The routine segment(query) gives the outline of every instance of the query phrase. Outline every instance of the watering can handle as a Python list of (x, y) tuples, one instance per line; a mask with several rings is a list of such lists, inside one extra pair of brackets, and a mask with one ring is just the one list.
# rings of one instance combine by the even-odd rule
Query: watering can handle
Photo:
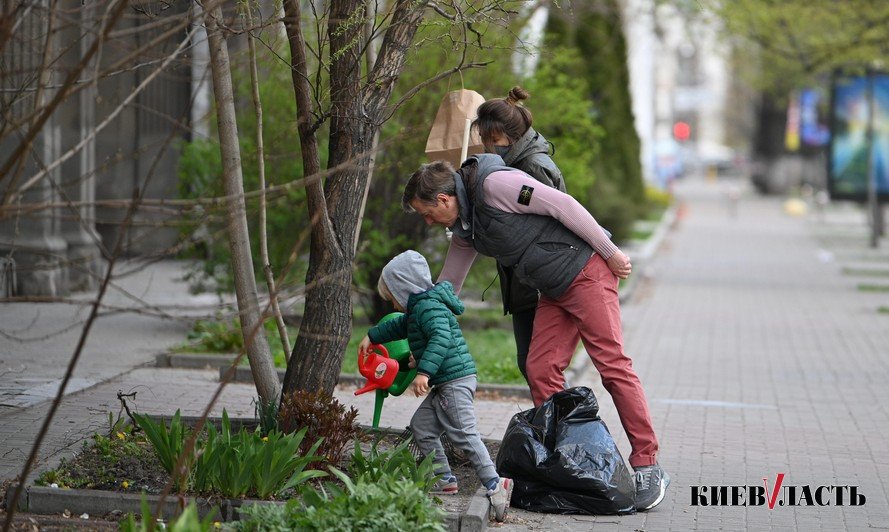
[(371, 344), (368, 348), (363, 355), (361, 355), (362, 363), (370, 354), (375, 352), (376, 354), (385, 358), (390, 358), (387, 348), (381, 344)]

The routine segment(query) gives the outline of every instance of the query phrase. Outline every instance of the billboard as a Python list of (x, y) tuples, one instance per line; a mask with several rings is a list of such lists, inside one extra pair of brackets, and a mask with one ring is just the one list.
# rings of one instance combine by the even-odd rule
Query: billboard
[(790, 152), (796, 152), (803, 148), (810, 148), (816, 150), (827, 145), (830, 139), (829, 116), (829, 103), (825, 97), (822, 90), (817, 88), (805, 88), (791, 94), (787, 115), (787, 123), (785, 129), (785, 149)]
[[(828, 162), (828, 189), (832, 198), (866, 201), (868, 188), (867, 161), (870, 153), (877, 184), (877, 193), (880, 200), (889, 201), (889, 74), (872, 74), (868, 76), (837, 76), (833, 86), (831, 108), (831, 134)], [(869, 115), (869, 86), (872, 82), (873, 89), (874, 113), (873, 120), (873, 147), (869, 149), (867, 135)]]

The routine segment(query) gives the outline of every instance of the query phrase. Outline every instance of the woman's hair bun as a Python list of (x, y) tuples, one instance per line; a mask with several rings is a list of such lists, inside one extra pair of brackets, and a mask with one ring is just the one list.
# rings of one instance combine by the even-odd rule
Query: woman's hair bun
[(528, 99), (530, 95), (526, 89), (516, 86), (510, 90), (506, 99), (507, 103), (515, 104), (521, 101)]

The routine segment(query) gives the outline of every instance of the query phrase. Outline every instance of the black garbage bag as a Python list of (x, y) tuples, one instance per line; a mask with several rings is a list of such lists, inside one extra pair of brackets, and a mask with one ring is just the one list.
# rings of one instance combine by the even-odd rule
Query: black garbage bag
[(540, 406), (517, 414), (510, 421), (497, 456), (497, 469), (500, 474), (515, 480), (511, 502), (512, 506), (536, 512), (566, 514), (629, 514), (635, 512), (635, 486), (633, 478), (604, 422), (599, 418), (596, 398), (588, 387), (575, 387), (555, 394)]

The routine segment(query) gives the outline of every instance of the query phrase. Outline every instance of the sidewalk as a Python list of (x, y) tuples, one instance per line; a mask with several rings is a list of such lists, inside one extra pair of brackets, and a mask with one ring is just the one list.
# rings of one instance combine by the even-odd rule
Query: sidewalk
[[(212, 294), (191, 295), (183, 278), (183, 262), (165, 261), (143, 267), (134, 261), (121, 261), (115, 266), (113, 279), (103, 300), (103, 308), (93, 327), (66, 393), (72, 393), (111, 379), (140, 365), (152, 363), (157, 354), (181, 343), (190, 327), (185, 317), (212, 317), (215, 312), (228, 308), (225, 301)], [(75, 294), (68, 302), (46, 303), (0, 303), (0, 416), (17, 408), (30, 406), (54, 397), (89, 314), (94, 293)]]
[[(661, 446), (660, 460), (674, 479), (665, 501), (653, 512), (624, 517), (542, 515), (512, 509), (508, 523), (491, 527), (506, 530), (858, 530), (889, 527), (889, 456), (889, 315), (875, 312), (880, 305), (889, 305), (889, 294), (858, 292), (859, 282), (889, 283), (889, 277), (864, 278), (842, 274), (843, 267), (852, 262), (889, 271), (885, 240), (882, 252), (866, 249), (866, 231), (854, 211), (832, 210), (823, 217), (792, 218), (783, 213), (781, 200), (743, 194), (736, 217), (731, 217), (725, 194), (727, 184), (690, 181), (679, 183), (680, 219), (642, 276), (632, 298), (623, 305), (625, 344), (645, 387)], [(77, 376), (102, 383), (66, 397), (40, 455), (55, 455), (90, 432), (107, 428), (107, 412), (118, 413), (117, 390), (137, 392), (136, 404), (143, 412), (200, 414), (217, 385), (215, 371), (142, 368), (121, 375), (97, 372), (119, 352), (137, 348), (141, 353), (117, 364), (131, 368), (181, 339), (186, 328), (175, 322), (131, 315), (123, 321), (96, 324), (100, 340), (89, 345), (90, 370)], [(762, 486), (765, 477), (772, 486), (778, 473), (785, 473), (785, 486), (855, 485), (867, 498), (865, 506), (764, 507), (690, 506), (691, 486)], [(48, 403), (0, 407), (0, 480), (18, 473)], [(483, 435), (499, 439), (512, 414), (531, 405), (513, 402), (477, 401)], [(572, 384), (593, 386), (602, 406), (602, 414), (626, 457), (630, 450), (611, 403), (590, 364), (585, 364)], [(228, 385), (214, 412), (225, 406), (232, 416), (252, 415), (253, 386)], [(418, 400), (403, 396), (385, 401), (382, 425), (405, 426)], [(31, 320), (14, 305), (0, 305), (2, 332), (22, 331)], [(342, 402), (359, 406), (364, 424), (371, 420), (373, 396), (354, 397), (349, 389), (336, 392)], [(53, 337), (41, 349), (69, 353), (74, 343)], [(0, 336), (3, 361), (24, 347)], [(39, 365), (40, 349), (30, 349), (18, 363)], [(0, 392), (10, 380), (9, 364), (0, 365)], [(57, 311), (55, 305), (40, 305), (41, 317)], [(46, 370), (47, 379), (62, 375)], [(138, 323), (148, 324), (140, 337)]]

